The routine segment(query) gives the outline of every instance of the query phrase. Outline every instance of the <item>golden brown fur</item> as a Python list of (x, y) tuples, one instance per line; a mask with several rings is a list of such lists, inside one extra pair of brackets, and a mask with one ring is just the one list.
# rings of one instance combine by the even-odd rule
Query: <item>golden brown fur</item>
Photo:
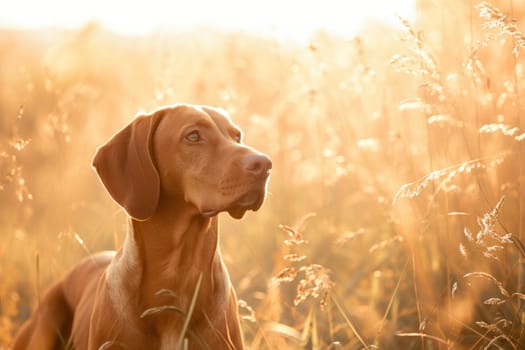
[[(130, 217), (129, 231), (123, 246), (118, 252), (104, 252), (87, 258), (76, 266), (62, 279), (49, 288), (36, 311), (20, 330), (15, 340), (14, 349), (62, 349), (69, 346), (75, 349), (174, 349), (181, 338), (181, 333), (200, 275), (202, 280), (186, 335), (191, 349), (244, 349), (238, 317), (236, 298), (218, 248), (218, 212), (226, 211), (236, 218), (241, 218), (247, 210), (257, 210), (263, 203), (271, 162), (268, 157), (242, 144), (240, 131), (222, 110), (204, 106), (175, 105), (161, 108), (147, 115), (139, 116), (98, 149), (93, 164), (102, 182), (114, 200), (124, 208)], [(159, 294), (162, 289), (172, 291)], [(161, 309), (168, 304), (172, 309)]]

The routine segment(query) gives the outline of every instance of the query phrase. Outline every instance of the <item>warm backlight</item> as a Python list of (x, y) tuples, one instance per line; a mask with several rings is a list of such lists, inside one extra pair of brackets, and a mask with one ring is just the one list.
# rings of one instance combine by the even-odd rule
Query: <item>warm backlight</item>
[(136, 2), (130, 1), (112, 1), (102, 0), (80, 1), (54, 0), (43, 1), (27, 0), (12, 1), (0, 11), (0, 26), (31, 28), (50, 27), (65, 27), (74, 28), (93, 20), (101, 23), (110, 29), (121, 33), (132, 34), (146, 34), (153, 31), (177, 29), (189, 29), (197, 27), (207, 27), (231, 30), (242, 30), (280, 37), (299, 39), (307, 37), (314, 31), (322, 29), (344, 36), (353, 36), (365, 21), (372, 20), (392, 23), (396, 21), (396, 15), (411, 18), (414, 11), (414, 0), (352, 0), (292, 1), (274, 0), (257, 1), (225, 0), (219, 1), (207, 0), (171, 1), (153, 0)]

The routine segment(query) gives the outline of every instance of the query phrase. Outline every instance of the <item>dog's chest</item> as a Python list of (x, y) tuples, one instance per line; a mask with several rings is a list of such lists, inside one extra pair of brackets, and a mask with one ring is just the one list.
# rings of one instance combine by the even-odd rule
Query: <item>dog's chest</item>
[(173, 332), (165, 332), (161, 335), (161, 339), (160, 350), (162, 350), (177, 349), (178, 337), (178, 335)]

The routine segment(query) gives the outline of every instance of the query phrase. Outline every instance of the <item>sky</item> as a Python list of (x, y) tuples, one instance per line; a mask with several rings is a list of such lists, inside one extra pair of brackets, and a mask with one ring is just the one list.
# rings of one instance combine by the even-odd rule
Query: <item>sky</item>
[(185, 30), (200, 27), (207, 27), (238, 31), (243, 30), (261, 34), (293, 38), (300, 38), (322, 29), (344, 36), (352, 37), (364, 21), (371, 18), (380, 21), (397, 24), (397, 14), (409, 19), (413, 17), (414, 9), (414, 0), (263, 0), (170, 0), (127, 1), (115, 0), (91, 0), (87, 1), (69, 0), (14, 0), (3, 6), (0, 12), (0, 27), (38, 28), (47, 27), (62, 28), (77, 28), (91, 20), (96, 20), (109, 29), (119, 33), (130, 34), (146, 34), (163, 30), (181, 29)]

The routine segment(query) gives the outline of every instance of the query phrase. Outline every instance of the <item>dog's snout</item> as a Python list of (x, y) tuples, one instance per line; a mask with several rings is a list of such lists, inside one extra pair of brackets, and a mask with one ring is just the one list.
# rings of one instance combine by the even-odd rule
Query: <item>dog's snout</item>
[(269, 157), (263, 154), (251, 154), (244, 157), (243, 162), (243, 168), (254, 175), (259, 176), (267, 174), (272, 167), (272, 162)]

